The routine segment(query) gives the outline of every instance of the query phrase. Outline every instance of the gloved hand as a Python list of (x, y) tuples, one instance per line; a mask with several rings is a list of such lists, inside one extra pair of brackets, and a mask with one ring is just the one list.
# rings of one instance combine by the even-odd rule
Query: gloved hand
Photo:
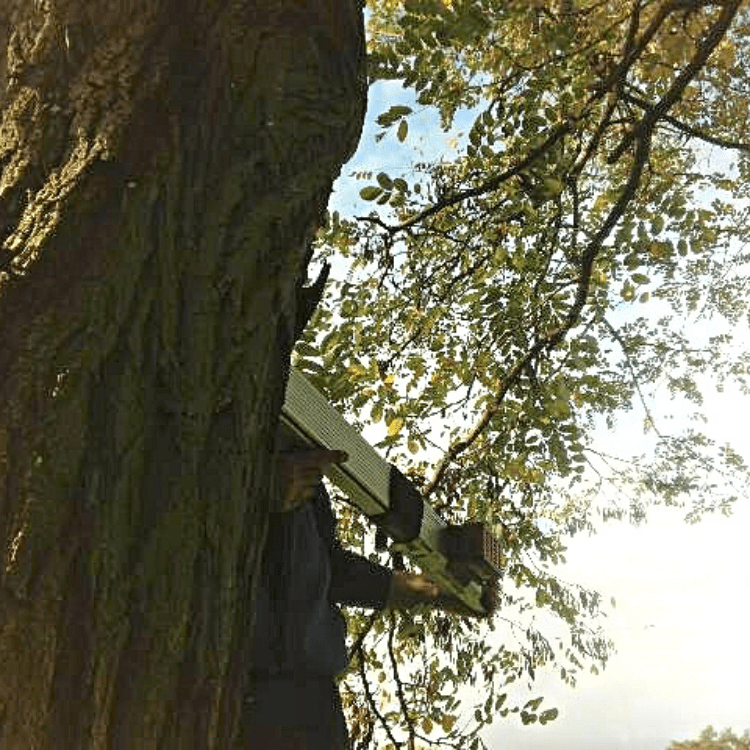
[(293, 511), (314, 497), (318, 485), (321, 481), (325, 468), (332, 464), (344, 463), (348, 459), (348, 455), (343, 451), (316, 448), (312, 449), (284, 451), (278, 454), (278, 469), (283, 486), (275, 512), (285, 513)]

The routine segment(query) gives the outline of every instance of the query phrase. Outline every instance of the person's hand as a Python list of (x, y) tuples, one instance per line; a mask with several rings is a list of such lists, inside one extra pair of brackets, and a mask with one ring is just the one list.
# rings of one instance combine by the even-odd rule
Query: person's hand
[(402, 571), (394, 571), (388, 595), (387, 605), (395, 608), (415, 606), (434, 603), (440, 595), (440, 587), (425, 576)]
[(481, 600), (486, 612), (479, 614), (467, 606), (452, 594), (444, 590), (425, 576), (401, 571), (394, 571), (388, 596), (388, 605), (394, 608), (406, 608), (415, 606), (426, 605), (451, 613), (478, 618), (489, 618), (497, 610), (499, 599), (498, 584), (484, 586)]
[(342, 463), (348, 460), (348, 456), (344, 451), (317, 448), (312, 449), (285, 451), (280, 453), (278, 457), (278, 464), (281, 486), (279, 503), (274, 511), (283, 513), (293, 511), (314, 497), (319, 483), (326, 467), (335, 464)]

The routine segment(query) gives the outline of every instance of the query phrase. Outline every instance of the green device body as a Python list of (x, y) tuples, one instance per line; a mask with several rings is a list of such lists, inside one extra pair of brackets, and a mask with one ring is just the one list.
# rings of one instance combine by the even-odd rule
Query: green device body
[(459, 599), (476, 614), (484, 613), (482, 602), (483, 584), (494, 584), (501, 574), (501, 543), (480, 523), (449, 525), (440, 517), (409, 480), (394, 466), (388, 463), (300, 372), (291, 367), (281, 421), (291, 443), (346, 451), (349, 458), (344, 464), (332, 465), (327, 473), (332, 482), (348, 497), (349, 501), (392, 538), (392, 549), (401, 552), (419, 567), (423, 573)]

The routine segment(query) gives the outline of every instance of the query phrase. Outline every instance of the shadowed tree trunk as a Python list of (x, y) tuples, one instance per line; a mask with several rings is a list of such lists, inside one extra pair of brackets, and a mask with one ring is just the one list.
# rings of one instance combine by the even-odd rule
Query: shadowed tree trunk
[(364, 46), (360, 3), (355, 0), (6, 0), (0, 4), (0, 92), (0, 232), (0, 747), (7, 750), (115, 748), (230, 748), (242, 706), (254, 578), (262, 548), (273, 481), (272, 449), (294, 326), (296, 292), (306, 272), (306, 236), (325, 208), (333, 179), (357, 143), (364, 113)]

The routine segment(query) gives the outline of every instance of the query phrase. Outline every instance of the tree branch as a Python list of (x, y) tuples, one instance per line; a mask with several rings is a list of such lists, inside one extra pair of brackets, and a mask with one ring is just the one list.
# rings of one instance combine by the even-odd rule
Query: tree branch
[(576, 297), (561, 326), (536, 341), (526, 354), (517, 361), (471, 432), (464, 438), (452, 444), (438, 466), (433, 478), (425, 489), (425, 497), (435, 490), (448, 466), (480, 436), (503, 401), (509, 390), (517, 381), (526, 367), (543, 351), (549, 351), (557, 346), (578, 321), (587, 299), (594, 262), (602, 248), (604, 242), (623, 214), (627, 206), (635, 195), (650, 152), (651, 136), (655, 123), (655, 119), (645, 128), (640, 136), (629, 178), (620, 196), (600, 228), (593, 236), (582, 256)]
[(502, 184), (513, 177), (518, 175), (568, 133), (572, 130), (573, 125), (570, 120), (555, 127), (542, 144), (531, 150), (527, 156), (514, 166), (494, 177), (490, 178), (480, 186), (455, 193), (440, 200), (422, 211), (410, 219), (398, 225), (388, 225), (377, 217), (367, 216), (357, 216), (355, 219), (378, 225), (383, 228), (392, 235), (399, 231), (407, 229), (446, 208), (460, 203), (465, 200), (483, 195), (496, 189)]
[(368, 703), (370, 708), (378, 719), (388, 736), (390, 741), (397, 750), (401, 749), (401, 743), (397, 742), (385, 718), (377, 707), (366, 676), (364, 649), (360, 645), (359, 649), (360, 661), (359, 670), (360, 676)]
[[(670, 115), (664, 114), (661, 119), (688, 136), (697, 138), (711, 144), (724, 148), (743, 151), (750, 154), (750, 143), (746, 143), (733, 141), (709, 134), (703, 130), (687, 124)], [(622, 92), (622, 98), (630, 103), (635, 105), (649, 112), (653, 106), (643, 99), (627, 92)]]
[(619, 86), (625, 79), (625, 74), (646, 49), (662, 25), (671, 14), (681, 10), (686, 11), (697, 10), (702, 7), (718, 5), (723, 4), (714, 0), (669, 0), (662, 5), (652, 19), (648, 27), (635, 43), (635, 35), (640, 16), (640, 0), (634, 0), (634, 7), (626, 45), (627, 53), (622, 60), (608, 75), (601, 85), (606, 90)]
[(640, 0), (634, 0), (626, 39), (623, 49), (621, 62), (600, 85), (602, 94), (614, 88), (617, 95), (611, 96), (606, 108), (583, 155), (572, 168), (571, 175), (579, 174), (597, 149), (616, 109), (619, 95), (623, 86), (628, 71), (640, 53), (635, 54), (635, 39), (639, 24), (640, 16)]
[(692, 81), (704, 66), (712, 52), (724, 37), (732, 21), (737, 13), (742, 0), (728, 0), (722, 9), (717, 20), (711, 27), (697, 48), (693, 57), (673, 82), (668, 91), (657, 104), (647, 110), (646, 114), (641, 123), (625, 136), (620, 144), (608, 158), (610, 164), (615, 163), (625, 151), (629, 148), (633, 141), (648, 131), (652, 131), (655, 125), (679, 99), (687, 85)]

